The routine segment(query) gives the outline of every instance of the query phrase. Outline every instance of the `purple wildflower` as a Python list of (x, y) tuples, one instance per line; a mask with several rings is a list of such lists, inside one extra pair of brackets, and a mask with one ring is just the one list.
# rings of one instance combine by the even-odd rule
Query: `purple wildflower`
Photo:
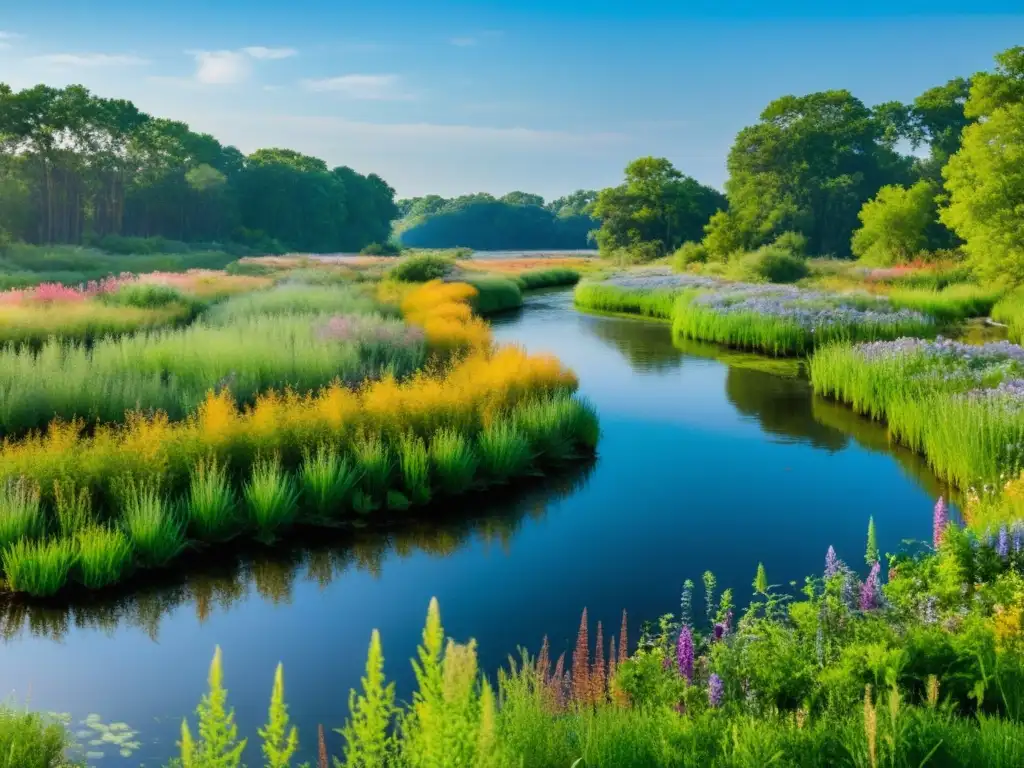
[(996, 546), (996, 552), (998, 556), (1005, 560), (1009, 555), (1009, 534), (1007, 526), (1004, 523), (999, 530)]
[(855, 575), (849, 570), (843, 571), (843, 578), (841, 586), (841, 600), (843, 604), (852, 609), (856, 607), (857, 600), (856, 596), (857, 590), (857, 580)]
[(839, 572), (840, 563), (833, 546), (830, 545), (827, 551), (825, 561), (825, 568), (824, 575), (825, 579), (829, 579), (834, 576)]
[(677, 651), (677, 663), (680, 674), (686, 679), (688, 683), (692, 683), (693, 679), (694, 661), (694, 646), (692, 633), (689, 627), (684, 625), (681, 629), (678, 642)]
[(714, 637), (715, 641), (721, 640), (725, 633), (725, 624), (720, 622), (715, 624), (713, 629)]
[(868, 611), (879, 607), (879, 580), (880, 566), (877, 561), (872, 567), (868, 577), (862, 586), (860, 593), (860, 611)]
[(1018, 522), (1013, 525), (1013, 549), (1015, 553), (1021, 553), (1024, 548), (1024, 524)]
[(945, 534), (945, 530), (949, 523), (948, 510), (944, 497), (940, 496), (934, 507), (933, 516), (933, 546), (937, 549), (941, 544)]
[(715, 673), (711, 673), (708, 683), (708, 693), (709, 703), (711, 707), (716, 708), (721, 705), (724, 695), (724, 687), (723, 682), (719, 676)]

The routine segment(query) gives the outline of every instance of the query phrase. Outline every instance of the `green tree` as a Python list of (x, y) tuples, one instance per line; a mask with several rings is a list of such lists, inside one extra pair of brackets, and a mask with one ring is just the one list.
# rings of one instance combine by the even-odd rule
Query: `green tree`
[[(372, 633), (367, 658), (365, 674), (361, 680), (362, 692), (358, 695), (354, 689), (350, 691), (349, 702), (350, 718), (339, 732), (343, 735), (346, 741), (344, 765), (350, 768), (372, 768), (387, 764), (393, 750), (393, 743), (388, 732), (395, 711), (394, 696), (394, 683), (386, 684), (383, 669), (384, 660), (379, 632), (375, 628)], [(335, 761), (335, 765), (340, 768), (341, 764)]]
[(699, 239), (711, 216), (725, 207), (725, 199), (720, 193), (682, 174), (665, 158), (644, 157), (631, 162), (625, 169), (625, 182), (619, 186), (602, 190), (593, 205), (593, 216), (602, 222), (595, 238), (602, 252), (609, 253), (642, 243), (649, 244), (652, 255), (660, 256), (675, 250), (685, 241)]
[(997, 67), (995, 73), (981, 73), (974, 76), (965, 112), (980, 121), (963, 130), (962, 145), (942, 171), (949, 204), (940, 211), (940, 219), (965, 241), (964, 248), (980, 276), (991, 281), (1016, 284), (1024, 281), (1024, 218), (1019, 214), (1024, 208), (1024, 47), (1015, 47), (996, 56)]
[(937, 215), (936, 197), (937, 189), (931, 181), (921, 180), (909, 188), (893, 185), (882, 187), (874, 198), (865, 203), (858, 215), (862, 226), (853, 233), (851, 248), (854, 255), (869, 263), (883, 265), (908, 262), (929, 244), (929, 234)]
[(223, 678), (221, 650), (218, 645), (211, 663), (208, 679), (209, 691), (203, 697), (197, 709), (199, 741), (192, 738), (187, 721), (183, 721), (180, 745), (182, 765), (186, 768), (239, 768), (246, 743), (245, 739), (239, 740), (237, 726), (234, 720), (234, 710), (227, 707), (227, 691), (223, 686)]
[(513, 191), (501, 197), (500, 200), (511, 205), (530, 205), (543, 207), (545, 203), (543, 197), (536, 194), (519, 191)]
[(298, 749), (298, 735), (297, 728), (293, 726), (289, 728), (289, 719), (284, 694), (283, 665), (279, 663), (276, 669), (267, 724), (257, 732), (263, 740), (262, 747), (266, 768), (289, 768), (292, 758)]

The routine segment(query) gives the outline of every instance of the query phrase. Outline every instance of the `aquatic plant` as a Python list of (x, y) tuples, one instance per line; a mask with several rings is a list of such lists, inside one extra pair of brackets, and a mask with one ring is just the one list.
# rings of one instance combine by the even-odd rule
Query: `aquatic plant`
[(140, 562), (147, 566), (163, 566), (180, 553), (185, 546), (184, 527), (175, 509), (171, 508), (155, 483), (143, 481), (130, 481), (124, 485), (120, 493), (122, 500), (121, 521)]
[(45, 522), (40, 505), (40, 494), (38, 485), (23, 477), (9, 478), (0, 488), (0, 549), (19, 540), (36, 538), (43, 533)]
[(386, 495), (394, 466), (394, 462), (391, 450), (379, 435), (372, 435), (364, 434), (354, 443), (354, 452), (356, 463), (356, 467), (361, 477), (361, 485), (366, 494), (374, 501), (379, 501)]
[(279, 530), (290, 525), (296, 516), (298, 496), (293, 480), (282, 468), (280, 457), (276, 455), (260, 458), (253, 464), (250, 477), (243, 490), (243, 495), (248, 513), (249, 521), (256, 529), (258, 537), (267, 540), (273, 539)]
[(88, 489), (84, 487), (76, 487), (74, 480), (66, 479), (53, 481), (54, 510), (56, 517), (60, 534), (65, 537), (73, 536), (76, 531), (86, 528), (92, 523), (92, 499)]
[(431, 494), (430, 461), (427, 447), (424, 439), (408, 432), (400, 438), (398, 450), (399, 464), (404, 492), (413, 504), (425, 504), (430, 500)]
[(450, 428), (441, 428), (431, 437), (429, 449), (432, 471), (443, 491), (448, 494), (455, 495), (467, 491), (472, 485), (477, 473), (478, 459), (471, 443), (462, 433)]
[(24, 593), (37, 597), (47, 597), (56, 593), (65, 586), (71, 571), (78, 559), (78, 552), (74, 539), (59, 538), (46, 540), (33, 541), (22, 539), (6, 547), (0, 556), (8, 588), (13, 592)]
[(480, 462), (480, 468), (484, 476), (489, 482), (498, 483), (506, 482), (512, 477), (523, 474), (529, 466), (532, 460), (530, 443), (521, 431), (511, 422), (502, 420), (491, 424), (480, 433), (477, 443), (477, 452)]
[(574, 292), (574, 303), (579, 308), (594, 311), (613, 313), (634, 314), (646, 317), (669, 320), (672, 316), (678, 290), (673, 289), (663, 290), (638, 290), (606, 282), (594, 283), (585, 282), (578, 285)]
[(199, 459), (190, 472), (188, 497), (186, 504), (188, 512), (188, 525), (199, 538), (206, 540), (217, 540), (231, 535), (234, 531), (237, 518), (235, 496), (229, 483), (225, 467), (212, 457)]
[(78, 531), (75, 538), (78, 571), (83, 585), (91, 589), (97, 589), (115, 583), (120, 580), (131, 564), (133, 552), (131, 543), (121, 530), (97, 525)]
[(344, 512), (352, 494), (360, 479), (359, 473), (349, 459), (343, 456), (338, 449), (324, 441), (317, 446), (314, 453), (305, 448), (299, 474), (303, 501), (312, 508), (317, 516), (325, 519), (337, 517)]

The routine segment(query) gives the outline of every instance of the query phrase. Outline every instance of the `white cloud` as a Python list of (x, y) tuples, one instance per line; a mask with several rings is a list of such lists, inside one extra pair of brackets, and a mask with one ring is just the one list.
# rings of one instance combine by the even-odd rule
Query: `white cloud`
[(73, 54), (69, 53), (57, 53), (31, 57), (31, 61), (46, 65), (57, 67), (76, 68), (117, 67), (142, 66), (151, 63), (146, 59), (133, 55), (94, 53)]
[(293, 57), (297, 55), (298, 51), (292, 48), (280, 47), (282, 48), (273, 48), (261, 46), (251, 46), (241, 49), (247, 54), (254, 59), (265, 60), (275, 60)]
[(464, 36), (460, 37), (456, 37), (449, 39), (449, 43), (454, 46), (461, 47), (472, 47), (478, 45), (479, 41), (476, 37)]
[(234, 84), (244, 81), (249, 76), (251, 69), (250, 58), (245, 54), (235, 51), (223, 50), (219, 51), (189, 51), (195, 58), (197, 68), (195, 74), (195, 78), (198, 82), (209, 85), (227, 85)]
[(367, 74), (351, 74), (331, 78), (302, 80), (302, 85), (307, 90), (315, 92), (332, 92), (341, 94), (352, 99), (382, 101), (395, 101), (410, 100), (415, 97), (401, 88), (401, 78), (394, 74), (371, 75)]

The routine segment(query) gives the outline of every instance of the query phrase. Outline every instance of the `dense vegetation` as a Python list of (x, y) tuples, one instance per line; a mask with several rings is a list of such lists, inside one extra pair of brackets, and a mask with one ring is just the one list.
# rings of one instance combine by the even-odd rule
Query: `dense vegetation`
[(590, 213), (596, 193), (581, 190), (546, 204), (541, 196), (515, 191), (498, 198), (482, 193), (447, 199), (434, 195), (397, 201), (402, 217), (395, 225), (395, 234), (402, 244), (409, 247), (440, 248), (466, 247), (479, 250), (584, 249), (592, 247), (587, 236), (597, 225)]
[(11, 238), (31, 243), (92, 244), (111, 252), (140, 253), (177, 248), (171, 241), (237, 243), (265, 251), (287, 248), (317, 252), (356, 251), (371, 242), (385, 242), (397, 213), (393, 190), (375, 174), (363, 176), (346, 167), (329, 168), (324, 161), (288, 149), (260, 149), (247, 156), (207, 134), (196, 134), (184, 123), (152, 117), (128, 101), (97, 97), (79, 85), (58, 89), (42, 85), (16, 92), (0, 83), (0, 252)]

